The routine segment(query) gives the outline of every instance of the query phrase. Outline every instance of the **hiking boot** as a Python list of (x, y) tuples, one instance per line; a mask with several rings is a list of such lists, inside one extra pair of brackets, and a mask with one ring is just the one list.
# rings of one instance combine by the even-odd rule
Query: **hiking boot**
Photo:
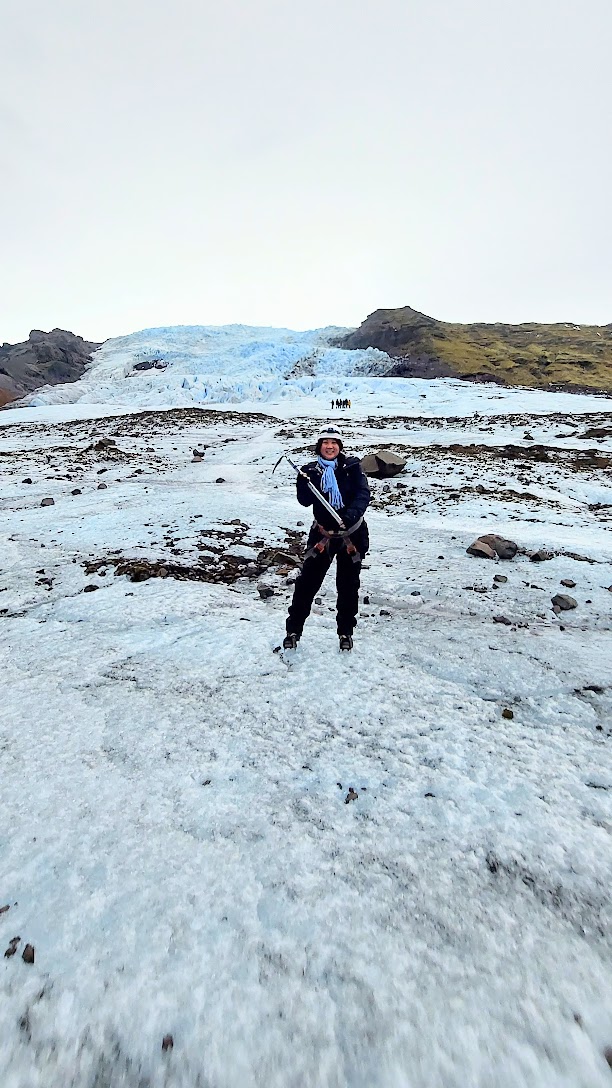
[(288, 650), (294, 650), (297, 648), (297, 644), (299, 640), (299, 635), (292, 633), (288, 633), (283, 641), (283, 649)]
[(347, 635), (339, 635), (339, 647), (340, 651), (351, 651), (353, 647), (353, 640), (351, 636)]

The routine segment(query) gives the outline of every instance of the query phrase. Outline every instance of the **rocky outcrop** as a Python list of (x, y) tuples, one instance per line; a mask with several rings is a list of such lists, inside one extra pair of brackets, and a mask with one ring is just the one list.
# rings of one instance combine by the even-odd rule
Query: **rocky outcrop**
[(430, 339), (438, 324), (435, 320), (409, 307), (390, 310), (380, 309), (369, 315), (359, 328), (342, 340), (341, 347), (352, 349), (375, 347), (399, 361), (388, 371), (387, 376), (440, 377), (457, 376), (455, 369), (434, 355)]
[(612, 394), (612, 325), (590, 326), (566, 322), (551, 324), (526, 323), (518, 325), (474, 323), (463, 324), (440, 321), (407, 307), (393, 309), (380, 309), (371, 314), (358, 329), (340, 341), (340, 346), (351, 349), (373, 347), (384, 351), (397, 361), (385, 376), (426, 377), (452, 377), (511, 386), (522, 386), (580, 392), (604, 392)]
[(0, 406), (6, 405), (43, 386), (76, 381), (80, 378), (91, 359), (91, 354), (101, 345), (85, 341), (82, 337), (60, 329), (53, 329), (50, 333), (32, 329), (26, 342), (13, 345), (5, 343), (0, 347)]

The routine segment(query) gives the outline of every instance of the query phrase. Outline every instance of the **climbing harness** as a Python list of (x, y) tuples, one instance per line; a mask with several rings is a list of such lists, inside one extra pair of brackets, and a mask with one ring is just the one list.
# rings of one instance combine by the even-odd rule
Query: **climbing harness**
[(336, 531), (326, 529), (316, 521), (313, 522), (312, 528), (320, 532), (324, 538), (312, 546), (306, 553), (304, 557), (304, 562), (308, 559), (329, 550), (330, 544), (332, 540), (337, 538), (341, 539), (348, 553), (351, 557), (353, 562), (357, 563), (361, 562), (361, 555), (350, 538), (362, 525), (364, 518), (362, 515), (350, 528)]

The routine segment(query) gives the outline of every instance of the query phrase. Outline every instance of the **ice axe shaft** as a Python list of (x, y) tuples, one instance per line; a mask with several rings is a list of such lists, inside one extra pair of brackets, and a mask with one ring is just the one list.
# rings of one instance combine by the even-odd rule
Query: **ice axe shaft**
[(283, 453), (275, 465), (273, 471), (274, 472), (284, 457), (299, 476), (300, 475), (305, 479), (310, 490), (324, 507), (332, 516), (337, 523), (342, 529), (347, 529), (338, 513), (312, 482), (306, 473), (301, 470), (286, 453)]

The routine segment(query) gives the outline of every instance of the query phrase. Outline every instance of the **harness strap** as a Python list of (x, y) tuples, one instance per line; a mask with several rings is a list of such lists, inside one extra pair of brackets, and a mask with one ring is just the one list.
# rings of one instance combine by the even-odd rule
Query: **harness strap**
[(319, 523), (313, 521), (313, 527), (315, 527), (325, 536), (331, 538), (338, 536), (344, 538), (349, 537), (355, 533), (361, 526), (365, 517), (362, 515), (349, 529), (327, 530)]
[(331, 540), (335, 538), (340, 538), (347, 551), (347, 554), (351, 556), (353, 562), (357, 563), (361, 562), (361, 556), (356, 547), (350, 539), (350, 538), (362, 525), (364, 518), (362, 515), (348, 530), (328, 530), (315, 521), (312, 525), (323, 535), (324, 539), (319, 541), (310, 548), (305, 555), (304, 562), (308, 559), (329, 550)]

